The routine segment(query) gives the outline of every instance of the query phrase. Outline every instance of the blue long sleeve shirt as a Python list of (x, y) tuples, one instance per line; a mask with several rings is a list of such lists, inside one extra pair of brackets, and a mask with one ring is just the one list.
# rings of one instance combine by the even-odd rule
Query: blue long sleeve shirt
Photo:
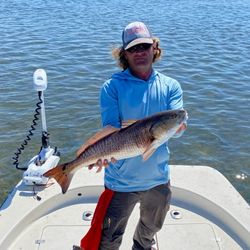
[[(101, 90), (100, 97), (101, 114), (103, 126), (109, 125), (120, 128), (123, 121), (141, 119), (145, 117), (164, 110), (183, 109), (182, 90), (180, 85), (177, 81), (154, 70), (147, 81), (137, 78), (130, 73), (129, 69), (112, 75), (111, 79), (105, 82)], [(168, 182), (170, 177), (168, 164), (169, 156), (169, 150), (166, 143), (158, 148), (148, 160), (144, 161), (141, 156), (120, 160), (113, 164), (111, 163), (105, 170), (105, 186), (114, 191), (126, 192), (143, 191)]]

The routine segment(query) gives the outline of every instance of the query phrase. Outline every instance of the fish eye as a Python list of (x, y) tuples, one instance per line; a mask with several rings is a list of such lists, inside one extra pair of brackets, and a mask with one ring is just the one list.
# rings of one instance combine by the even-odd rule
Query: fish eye
[(176, 113), (172, 113), (171, 115), (170, 113), (170, 118), (173, 119), (177, 118), (177, 114)]

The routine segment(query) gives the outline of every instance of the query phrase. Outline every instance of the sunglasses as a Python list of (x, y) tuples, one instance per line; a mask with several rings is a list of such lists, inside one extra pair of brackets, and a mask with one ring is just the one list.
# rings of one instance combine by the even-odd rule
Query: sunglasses
[(131, 53), (139, 52), (143, 52), (149, 49), (152, 45), (153, 44), (142, 43), (144, 44), (140, 44), (133, 46), (130, 48), (125, 51), (127, 51)]

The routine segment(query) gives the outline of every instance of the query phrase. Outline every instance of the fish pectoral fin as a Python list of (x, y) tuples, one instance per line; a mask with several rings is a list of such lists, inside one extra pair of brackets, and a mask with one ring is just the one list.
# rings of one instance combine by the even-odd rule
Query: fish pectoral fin
[(85, 149), (99, 140), (110, 134), (111, 134), (121, 129), (117, 128), (116, 128), (112, 126), (108, 125), (91, 137), (77, 150), (76, 155), (77, 157), (85, 151)]
[(156, 149), (153, 144), (150, 144), (148, 148), (146, 149), (142, 155), (144, 161), (147, 161), (145, 160), (149, 159), (150, 156), (154, 153)]

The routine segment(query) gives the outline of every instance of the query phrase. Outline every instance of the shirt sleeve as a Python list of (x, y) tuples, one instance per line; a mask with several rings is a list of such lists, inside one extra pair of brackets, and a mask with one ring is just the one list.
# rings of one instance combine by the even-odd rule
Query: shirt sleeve
[(110, 125), (119, 128), (121, 127), (120, 117), (119, 110), (118, 99), (118, 95), (117, 91), (110, 81), (107, 81), (103, 86), (100, 93), (100, 103), (101, 111), (102, 125), (105, 126)]
[(181, 109), (183, 108), (183, 92), (180, 85), (178, 81), (174, 80), (172, 80), (172, 84), (169, 95), (169, 108), (170, 110)]

